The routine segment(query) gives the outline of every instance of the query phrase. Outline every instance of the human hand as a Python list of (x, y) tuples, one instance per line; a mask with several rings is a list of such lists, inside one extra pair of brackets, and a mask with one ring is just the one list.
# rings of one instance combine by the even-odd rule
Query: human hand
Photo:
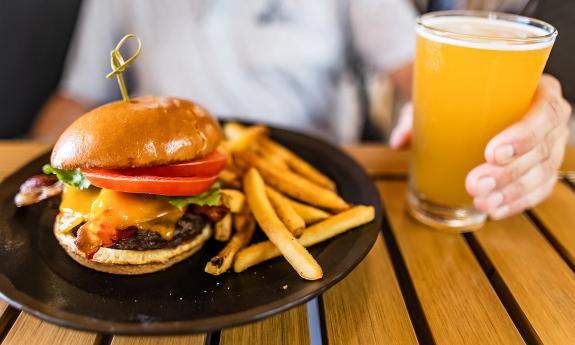
[[(489, 142), (485, 150), (486, 162), (473, 169), (468, 175), (466, 181), (466, 189), (474, 199), (474, 205), (478, 210), (488, 213), (492, 219), (499, 219), (516, 214), (534, 206), (545, 199), (550, 193), (557, 179), (558, 170), (563, 158), (566, 143), (569, 133), (567, 124), (571, 111), (570, 105), (562, 96), (561, 87), (557, 79), (549, 75), (542, 75), (532, 106), (522, 120), (501, 132)], [(392, 132), (390, 140), (391, 147), (398, 148), (407, 146), (411, 139), (412, 117), (413, 110), (411, 104), (404, 106), (397, 125)]]
[(390, 137), (390, 146), (395, 149), (406, 147), (410, 143), (411, 139), (412, 128), (413, 118), (413, 106), (411, 102), (404, 104), (401, 110), (397, 125), (395, 127), (392, 131)]
[(466, 178), (466, 189), (473, 198), (474, 206), (479, 210), (488, 214), (493, 219), (501, 219), (521, 212), (538, 204), (550, 194), (557, 179), (558, 170), (563, 159), (565, 147), (569, 133), (567, 123), (572, 110), (569, 104), (562, 96), (561, 87), (557, 79), (549, 75), (543, 75), (537, 89), (532, 105), (522, 120), (502, 131), (489, 142), (485, 150), (485, 163), (473, 169)]

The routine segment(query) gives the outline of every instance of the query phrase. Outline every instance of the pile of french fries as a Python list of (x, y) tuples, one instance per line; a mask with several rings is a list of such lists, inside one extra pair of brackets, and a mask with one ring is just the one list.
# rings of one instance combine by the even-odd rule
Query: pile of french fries
[[(344, 201), (337, 193), (335, 183), (287, 148), (269, 138), (267, 127), (258, 125), (248, 127), (231, 122), (224, 125), (225, 139), (219, 149), (228, 154), (229, 161), (227, 166), (220, 175), (222, 202), (230, 211), (224, 218), (215, 224), (214, 238), (219, 241), (227, 242), (224, 248), (206, 264), (205, 272), (215, 275), (222, 274), (232, 268), (237, 273), (260, 263), (282, 255), (302, 278), (309, 280), (321, 279), (323, 275), (322, 269), (306, 248), (373, 220), (375, 212), (373, 206), (358, 205), (353, 206)], [(256, 229), (256, 222), (267, 237), (267, 241), (249, 244)]]

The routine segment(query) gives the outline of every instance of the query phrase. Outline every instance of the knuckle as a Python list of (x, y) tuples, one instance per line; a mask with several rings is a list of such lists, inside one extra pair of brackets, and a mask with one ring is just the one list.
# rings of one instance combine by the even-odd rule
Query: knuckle
[(563, 118), (562, 113), (560, 107), (559, 100), (555, 97), (553, 97), (548, 99), (544, 102), (545, 106), (545, 112), (547, 113), (549, 121), (550, 121), (553, 127), (555, 127), (560, 126), (563, 122)]
[(536, 145), (539, 140), (537, 129), (532, 126), (524, 126), (523, 133), (515, 142), (513, 146), (517, 148), (520, 153), (527, 152)]
[(552, 153), (552, 147), (551, 149), (552, 144), (551, 141), (555, 138), (551, 138), (549, 137), (541, 143), (542, 144), (538, 146), (539, 158), (539, 162), (544, 161), (549, 159)]
[(518, 166), (512, 165), (499, 170), (499, 172), (495, 174), (495, 180), (496, 178), (498, 188), (508, 185), (519, 179), (521, 175), (521, 172)]
[(524, 194), (526, 189), (525, 185), (522, 181), (518, 181), (510, 185), (504, 193), (504, 198), (506, 202), (509, 202), (519, 197)]
[(559, 80), (553, 76), (549, 74), (544, 74), (542, 77), (541, 81), (551, 90), (555, 92), (561, 92), (561, 84)]

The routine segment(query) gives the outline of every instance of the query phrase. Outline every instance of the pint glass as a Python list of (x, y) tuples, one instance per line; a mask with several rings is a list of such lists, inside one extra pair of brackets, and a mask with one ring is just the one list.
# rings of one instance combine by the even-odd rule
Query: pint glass
[(426, 14), (418, 18), (416, 25), (417, 38), (414, 72), (414, 116), (412, 154), (410, 165), (408, 200), (410, 213), (423, 222), (433, 226), (454, 232), (470, 231), (481, 226), (487, 217), (473, 208), (472, 198), (466, 193), (465, 183), (466, 175), (475, 167), (484, 162), (484, 151), (488, 141), (498, 133), (523, 117), (529, 107), (557, 33), (552, 26), (541, 21), (525, 17), (500, 13), (463, 11), (446, 11)]

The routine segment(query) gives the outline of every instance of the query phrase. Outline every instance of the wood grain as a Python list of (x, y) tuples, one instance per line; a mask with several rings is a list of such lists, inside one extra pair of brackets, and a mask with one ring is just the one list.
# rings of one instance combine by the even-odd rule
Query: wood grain
[(348, 146), (342, 147), (345, 151), (356, 159), (360, 165), (364, 167), (370, 175), (405, 175), (407, 171), (409, 154), (409, 151), (403, 150), (394, 150), (388, 147), (382, 145), (374, 144), (368, 145), (352, 146)]
[(406, 214), (405, 201), (406, 182), (380, 182), (378, 186), (383, 197), (394, 236), (398, 244), (433, 337), (437, 344), (522, 344), (523, 340), (514, 325), (462, 235), (444, 233), (429, 228), (419, 223)]
[(389, 257), (381, 234), (371, 251), (358, 267), (346, 278), (323, 295), (326, 326), (329, 345), (380, 344), (418, 344), (417, 340)]
[(561, 250), (574, 266), (575, 264), (575, 192), (568, 186), (563, 183), (558, 183), (555, 187), (553, 192), (548, 199), (532, 210), (536, 216), (546, 228), (549, 233), (554, 239)]
[(575, 146), (569, 146), (571, 147), (567, 147), (565, 154), (564, 160), (562, 165), (561, 170), (575, 172)]
[(204, 335), (193, 335), (189, 336), (149, 336), (145, 337), (139, 336), (114, 336), (112, 340), (111, 345), (203, 345), (205, 339)]
[(472, 234), (493, 266), (496, 273), (510, 295), (510, 302), (518, 307), (513, 309), (526, 322), (525, 329), (537, 342), (545, 344), (573, 344), (575, 340), (575, 275), (544, 237), (522, 214), (497, 222), (489, 222), (480, 230)]
[(26, 313), (21, 313), (1, 344), (3, 345), (51, 345), (55, 344), (62, 345), (95, 345), (99, 340), (98, 334), (78, 331), (64, 328), (56, 326), (40, 320)]
[(256, 323), (225, 330), (221, 331), (220, 345), (251, 345), (255, 344), (294, 345), (306, 345), (310, 344), (308, 327), (306, 306), (303, 305)]
[(49, 148), (47, 144), (28, 141), (0, 140), (0, 179), (1, 179), (29, 161)]

